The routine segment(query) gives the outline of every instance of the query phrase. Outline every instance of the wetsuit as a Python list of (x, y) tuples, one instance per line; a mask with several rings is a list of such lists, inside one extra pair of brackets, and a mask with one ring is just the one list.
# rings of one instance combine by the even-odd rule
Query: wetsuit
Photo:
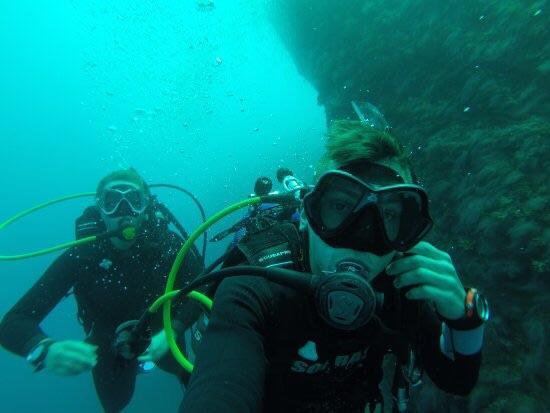
[[(415, 348), (421, 364), (435, 384), (447, 392), (462, 395), (468, 394), (476, 383), (481, 361), (480, 345), (465, 340), (466, 344), (453, 342), (452, 331), (442, 324), (430, 306), (407, 300), (393, 287), (388, 277), (383, 274), (377, 278), (376, 288), (384, 291), (384, 302), (380, 316), (387, 329), (382, 329), (374, 321), (355, 332), (336, 331), (320, 321), (313, 300), (291, 289), (258, 277), (245, 276), (226, 278), (215, 292), (214, 306), (206, 332), (197, 351), (197, 361), (179, 413), (239, 412), (363, 412), (366, 404), (381, 399), (378, 385), (382, 378), (382, 359), (389, 349), (393, 351), (411, 345)], [(256, 261), (275, 256), (291, 255), (268, 249), (266, 255)]]
[[(93, 371), (94, 383), (102, 405), (106, 412), (118, 412), (128, 404), (133, 394), (138, 365), (136, 361), (129, 362), (116, 359), (113, 350), (114, 330), (123, 322), (138, 318), (149, 305), (164, 292), (165, 282), (176, 254), (183, 243), (180, 237), (169, 230), (161, 233), (153, 232), (126, 251), (115, 249), (109, 241), (105, 240), (68, 249), (53, 262), (44, 274), (4, 317), (0, 325), (0, 344), (8, 350), (25, 357), (33, 347), (47, 336), (38, 325), (72, 289), (79, 308), (78, 314), (87, 335), (86, 341), (98, 345), (98, 362)], [(178, 282), (185, 282), (202, 272), (202, 264), (197, 254), (191, 253), (185, 261), (178, 277)], [(185, 324), (184, 315), (197, 318), (197, 306), (185, 301), (174, 316), (176, 333), (178, 330), (178, 321)], [(157, 365), (185, 380), (185, 373), (168, 353)], [(151, 327), (154, 335), (162, 329), (160, 313)]]

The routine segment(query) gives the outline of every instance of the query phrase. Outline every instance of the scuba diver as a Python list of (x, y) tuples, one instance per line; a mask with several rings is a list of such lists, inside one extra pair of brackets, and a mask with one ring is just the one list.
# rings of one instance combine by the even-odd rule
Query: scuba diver
[[(134, 355), (120, 356), (133, 349), (116, 348), (117, 335), (124, 333), (124, 322), (135, 318), (161, 294), (175, 256), (187, 236), (170, 211), (151, 194), (148, 185), (134, 169), (116, 171), (104, 177), (97, 186), (95, 206), (88, 207), (76, 222), (76, 234), (78, 239), (94, 234), (106, 233), (114, 236), (101, 238), (94, 242), (71, 247), (58, 257), (24, 296), (9, 310), (0, 323), (0, 344), (9, 351), (26, 358), (36, 372), (43, 370), (62, 376), (74, 376), (91, 370), (96, 390), (104, 410), (109, 413), (121, 411), (132, 399), (137, 373), (155, 365), (185, 381), (188, 375), (170, 356), (159, 316), (152, 321), (152, 336), (150, 341)], [(78, 319), (82, 324), (87, 337), (83, 340), (58, 339), (48, 336), (40, 327), (41, 322), (71, 290), (74, 294), (78, 307)], [(203, 271), (203, 261), (197, 249), (193, 248), (180, 272), (182, 283), (193, 279)], [(133, 238), (113, 234), (128, 228), (135, 228), (137, 235)], [(198, 317), (182, 306), (180, 314)], [(176, 314), (173, 328), (178, 335), (178, 319)], [(177, 228), (181, 236), (171, 229), (170, 224)]]
[(394, 412), (407, 412), (411, 388), (420, 383), (423, 370), (440, 389), (456, 395), (468, 395), (476, 384), (480, 368), (484, 325), (489, 316), (487, 301), (475, 288), (464, 288), (449, 255), (423, 239), (432, 226), (426, 192), (419, 184), (401, 144), (388, 130), (375, 129), (363, 121), (333, 121), (329, 130), (326, 152), (320, 163), (320, 175), (313, 189), (303, 198), (299, 225), (283, 222), (243, 237), (219, 273), (225, 277), (211, 289), (215, 291), (213, 308), (198, 335), (196, 327), (192, 332), (198, 342), (186, 344), (186, 350), (196, 361), (179, 413), (244, 412), (383, 412), (384, 403), (379, 386), (383, 376), (382, 362), (386, 354), (394, 353), (396, 361), (392, 392)]
[[(235, 233), (231, 242), (229, 248), (235, 247), (238, 243), (246, 234), (250, 229), (250, 227), (256, 225), (261, 221), (253, 219), (261, 217), (261, 211), (266, 211), (276, 207), (276, 204), (268, 203), (263, 203), (256, 206), (251, 206), (243, 219), (229, 229), (236, 229)], [(266, 196), (271, 192), (273, 185), (272, 180), (268, 177), (258, 177), (254, 186), (254, 190), (250, 197), (259, 196)]]
[[(253, 233), (263, 229), (267, 229), (270, 226), (284, 221), (299, 222), (299, 216), (298, 208), (300, 204), (299, 199), (300, 190), (306, 187), (301, 181), (294, 177), (294, 173), (288, 168), (282, 167), (277, 170), (277, 179), (283, 186), (284, 192), (296, 194), (297, 202), (283, 204), (272, 202), (263, 202), (258, 205), (251, 205), (243, 218), (231, 227), (217, 234), (209, 240), (212, 242), (218, 242), (233, 233), (233, 238), (228, 248), (234, 248), (243, 237), (249, 232)], [(272, 191), (273, 185), (272, 179), (264, 176), (256, 179), (254, 187), (254, 191), (249, 198), (281, 194), (277, 191)]]
[[(298, 212), (299, 202), (282, 204), (271, 202), (264, 202), (260, 204), (251, 206), (245, 218), (241, 221), (244, 225), (236, 232), (230, 247), (236, 246), (241, 239), (249, 232), (255, 233), (256, 231), (267, 229), (269, 226), (286, 221), (295, 222), (299, 222), (299, 214)], [(282, 167), (278, 169), (276, 174), (278, 182), (283, 185), (283, 192), (290, 193), (297, 193), (304, 185), (298, 179), (294, 177), (294, 173), (288, 168)], [(253, 193), (249, 197), (274, 195), (282, 193), (278, 191), (272, 191), (272, 180), (268, 177), (261, 177), (256, 180)]]

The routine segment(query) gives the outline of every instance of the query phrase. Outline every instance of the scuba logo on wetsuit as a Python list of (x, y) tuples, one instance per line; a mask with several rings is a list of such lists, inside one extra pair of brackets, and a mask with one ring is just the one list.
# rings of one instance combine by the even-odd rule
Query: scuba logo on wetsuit
[(359, 363), (367, 358), (369, 347), (365, 348), (366, 349), (349, 354), (335, 356), (333, 360), (319, 361), (312, 362), (308, 360), (295, 360), (292, 362), (291, 371), (298, 373), (313, 374), (329, 372), (335, 369), (343, 369), (348, 370), (359, 366)]
[(291, 255), (291, 251), (289, 250), (284, 250), (286, 251), (282, 251), (274, 253), (269, 254), (259, 258), (258, 261), (263, 264), (267, 261), (270, 260), (274, 260), (272, 259), (283, 257), (281, 256)]

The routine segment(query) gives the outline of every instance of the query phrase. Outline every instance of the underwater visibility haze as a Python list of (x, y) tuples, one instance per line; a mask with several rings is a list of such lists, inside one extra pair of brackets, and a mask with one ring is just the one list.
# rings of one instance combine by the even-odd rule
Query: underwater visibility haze
[[(0, 0), (0, 180), (2, 189), (0, 223), (23, 210), (60, 196), (95, 191), (98, 180), (114, 170), (134, 167), (147, 182), (180, 185), (199, 199), (208, 216), (251, 195), (257, 177), (269, 176), (278, 190), (277, 168), (288, 167), (304, 182), (314, 184), (319, 160), (325, 149), (327, 128), (337, 119), (361, 119), (361, 108), (377, 114), (377, 129), (387, 127), (401, 140), (430, 199), (434, 227), (427, 240), (450, 254), (464, 285), (474, 285), (490, 300), (492, 315), (485, 330), (483, 362), (476, 387), (468, 397), (451, 396), (436, 388), (427, 377), (412, 395), (412, 412), (548, 412), (550, 379), (547, 369), (550, 314), (550, 189), (546, 175), (550, 169), (550, 10), (548, 0), (441, 1), (437, 0), (220, 0), (148, 1)], [(0, 350), (0, 412), (102, 412), (90, 373), (64, 378), (45, 372), (33, 373), (25, 359)], [(75, 239), (75, 219), (95, 200), (89, 197), (62, 203), (34, 213), (0, 231), (0, 256), (32, 251)], [(138, 376), (134, 397), (124, 412), (177, 411), (183, 394), (175, 378), (158, 369)], [(0, 262), (0, 315), (5, 315), (62, 251), (30, 259)], [(86, 336), (77, 321), (75, 299), (69, 294), (40, 325), (52, 338), (82, 340)], [(152, 190), (190, 233), (202, 223), (200, 213), (189, 197), (163, 187)], [(224, 254), (230, 238), (207, 244), (206, 264)], [(213, 227), (210, 236), (234, 224), (244, 213), (238, 212)]]

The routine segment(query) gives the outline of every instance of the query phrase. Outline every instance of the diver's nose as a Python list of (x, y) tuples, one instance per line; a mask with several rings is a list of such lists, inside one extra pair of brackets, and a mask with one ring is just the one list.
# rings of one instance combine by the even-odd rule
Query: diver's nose
[(133, 212), (131, 207), (127, 200), (123, 199), (120, 203), (117, 209), (113, 215), (118, 216), (127, 216), (132, 215)]

